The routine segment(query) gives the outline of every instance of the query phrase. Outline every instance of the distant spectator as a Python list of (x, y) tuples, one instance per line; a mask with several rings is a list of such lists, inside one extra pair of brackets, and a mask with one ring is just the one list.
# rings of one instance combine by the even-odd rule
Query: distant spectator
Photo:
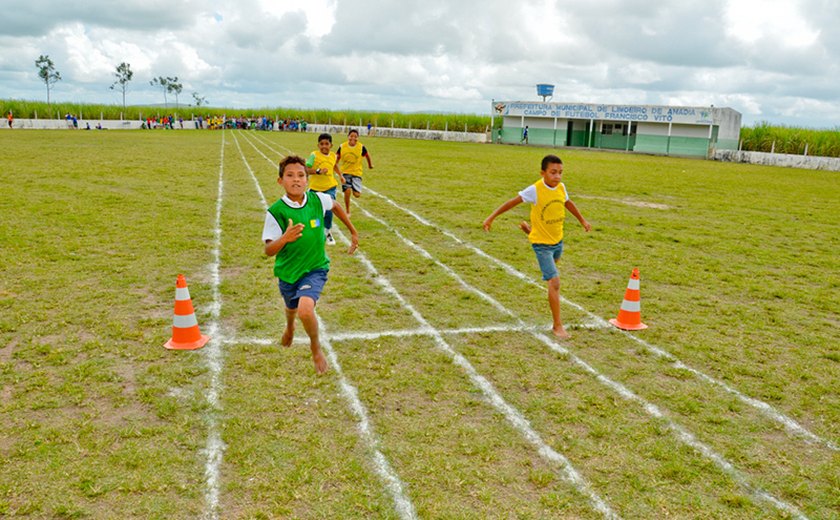
[(10, 129), (13, 128), (13, 114), (11, 110), (10, 110), (7, 116), (8, 126)]

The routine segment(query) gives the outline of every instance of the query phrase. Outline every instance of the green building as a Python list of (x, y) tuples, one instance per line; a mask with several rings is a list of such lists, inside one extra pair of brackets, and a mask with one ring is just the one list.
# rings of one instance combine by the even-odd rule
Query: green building
[[(742, 114), (730, 108), (644, 105), (608, 105), (585, 103), (506, 101), (493, 100), (491, 114), (493, 122), (493, 142), (499, 143), (540, 145), (558, 147), (565, 146), (619, 150), (668, 155), (710, 157), (714, 150), (738, 150)], [(496, 126), (498, 117), (502, 120), (501, 129)], [(523, 138), (527, 128), (527, 141)]]

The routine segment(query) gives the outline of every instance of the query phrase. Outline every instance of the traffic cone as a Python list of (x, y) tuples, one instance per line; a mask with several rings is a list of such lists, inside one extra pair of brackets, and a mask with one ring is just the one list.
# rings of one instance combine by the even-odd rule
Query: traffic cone
[(179, 350), (191, 350), (198, 349), (204, 346), (210, 338), (201, 334), (198, 325), (186, 282), (183, 275), (179, 273), (176, 284), (176, 292), (172, 333), (172, 338), (164, 345), (166, 349)]
[(618, 328), (625, 330), (640, 330), (648, 327), (641, 322), (640, 303), (640, 281), (638, 268), (634, 268), (631, 275), (617, 318), (608, 320), (610, 323)]

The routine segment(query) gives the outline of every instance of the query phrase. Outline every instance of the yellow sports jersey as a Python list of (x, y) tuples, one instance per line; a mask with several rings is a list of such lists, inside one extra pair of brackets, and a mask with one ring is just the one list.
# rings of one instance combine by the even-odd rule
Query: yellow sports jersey
[[(311, 167), (313, 171), (309, 177), (309, 189), (316, 191), (322, 192), (338, 186), (334, 171), (334, 167), (336, 163), (336, 154), (330, 151), (328, 155), (323, 154), (318, 150), (314, 150), (310, 156), (310, 161), (307, 161), (307, 166)], [(321, 170), (317, 175), (313, 170)]]
[(563, 238), (563, 227), (565, 216), (565, 202), (567, 198), (565, 186), (561, 183), (553, 190), (548, 187), (542, 179), (533, 184), (536, 190), (536, 203), (531, 205), (530, 220), (532, 229), (529, 235), (530, 243), (554, 245), (560, 242)]
[(356, 146), (351, 147), (348, 141), (346, 141), (339, 146), (340, 154), (340, 167), (342, 174), (349, 174), (357, 176), (363, 176), (363, 168), (362, 161), (364, 148), (361, 142), (357, 141)]

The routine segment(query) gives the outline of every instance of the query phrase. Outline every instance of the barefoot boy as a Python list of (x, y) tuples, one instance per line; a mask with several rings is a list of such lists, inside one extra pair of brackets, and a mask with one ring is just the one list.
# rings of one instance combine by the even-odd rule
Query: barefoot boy
[(322, 375), (327, 369), (327, 362), (320, 348), (318, 325), (314, 310), (327, 279), (330, 261), (325, 252), (324, 216), (331, 209), (350, 231), (352, 239), (348, 253), (352, 254), (358, 246), (358, 233), (339, 203), (338, 205), (326, 194), (307, 191), (308, 176), (304, 160), (297, 156), (288, 156), (280, 162), (278, 183), (285, 189), (285, 195), (267, 210), (262, 237), (265, 245), (265, 255), (276, 257), (274, 273), (278, 278), (279, 288), (285, 303), (286, 327), (280, 344), (288, 348), (292, 343), (295, 327), (295, 317), (299, 316), (310, 341), (311, 352), (317, 373)]
[(353, 129), (348, 132), (348, 140), (340, 145), (336, 154), (338, 160), (343, 174), (343, 178), (342, 189), (344, 194), (345, 208), (347, 214), (350, 215), (350, 201), (351, 193), (356, 198), (361, 197), (363, 168), (362, 157), (366, 158), (369, 169), (373, 169), (370, 154), (365, 146), (358, 141), (359, 134), (357, 130)]
[[(318, 149), (312, 152), (306, 163), (307, 172), (310, 176), (309, 181), (309, 189), (316, 192), (326, 193), (335, 201), (338, 184), (334, 173), (341, 179), (341, 172), (336, 164), (337, 160), (336, 154), (331, 151), (332, 139), (331, 135), (323, 132), (318, 138)], [(324, 225), (327, 245), (335, 245), (336, 243), (331, 233), (332, 223), (332, 211), (328, 210), (324, 218)]]
[(522, 222), (519, 226), (528, 236), (536, 255), (543, 277), (548, 286), (548, 298), (553, 320), (553, 332), (559, 339), (565, 339), (570, 336), (563, 326), (560, 314), (559, 287), (559, 277), (556, 265), (562, 255), (563, 247), (563, 226), (566, 209), (574, 215), (587, 232), (591, 230), (591, 226), (582, 216), (574, 203), (570, 200), (565, 187), (561, 181), (563, 166), (561, 159), (554, 155), (548, 155), (543, 158), (541, 165), (541, 172), (542, 179), (521, 191), (518, 195), (503, 204), (484, 220), (483, 227), (485, 231), (489, 231), (493, 221), (496, 217), (523, 202), (531, 203), (530, 222)]

